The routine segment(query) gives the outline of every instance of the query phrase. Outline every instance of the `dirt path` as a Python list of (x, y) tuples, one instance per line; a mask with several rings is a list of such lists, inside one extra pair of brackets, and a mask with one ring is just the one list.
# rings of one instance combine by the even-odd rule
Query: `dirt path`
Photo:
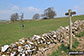
[(47, 52), (46, 50), (46, 55), (44, 56), (50, 56), (48, 55), (52, 54), (53, 51), (56, 51), (61, 44), (62, 43), (57, 43), (59, 44), (51, 44), (50, 46), (51, 50), (50, 48)]
[(80, 43), (78, 47), (77, 46), (77, 50), (82, 51), (84, 51), (84, 37), (80, 37), (79, 40)]

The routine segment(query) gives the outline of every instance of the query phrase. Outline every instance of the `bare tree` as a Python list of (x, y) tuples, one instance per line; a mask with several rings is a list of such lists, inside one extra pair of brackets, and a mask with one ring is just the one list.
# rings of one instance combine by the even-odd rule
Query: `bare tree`
[(56, 16), (56, 14), (54, 10), (52, 10), (54, 9), (50, 7), (50, 8), (45, 9), (44, 12), (43, 16), (45, 16), (51, 19), (55, 18), (53, 17)]
[(12, 14), (10, 19), (12, 20), (10, 21), (14, 21), (13, 22), (18, 20), (19, 18), (19, 17), (18, 13), (13, 13), (15, 14)]
[(33, 17), (33, 19), (40, 19), (40, 16), (37, 12)]

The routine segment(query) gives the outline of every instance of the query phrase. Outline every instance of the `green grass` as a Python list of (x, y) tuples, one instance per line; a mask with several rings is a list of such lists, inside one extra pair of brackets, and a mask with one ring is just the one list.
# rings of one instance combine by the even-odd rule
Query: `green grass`
[[(63, 17), (65, 18), (58, 18), (54, 19), (42, 20), (37, 21), (27, 20), (23, 22), (17, 22), (10, 24), (5, 24), (8, 22), (2, 23), (0, 23), (0, 46), (6, 44), (14, 43), (15, 42), (19, 40), (19, 39), (25, 37), (23, 38), (28, 38), (33, 36), (35, 34), (41, 35), (42, 34), (53, 30), (57, 31), (55, 30), (61, 26), (67, 26), (69, 22), (67, 21), (69, 21), (68, 17)], [(79, 20), (83, 20), (84, 16), (84, 15), (80, 15), (82, 16), (74, 16), (73, 18), (73, 22), (76, 20), (81, 19)], [(22, 23), (25, 25), (24, 29), (21, 27)]]
[[(61, 56), (62, 54), (66, 54), (68, 51), (69, 53), (69, 51), (68, 47), (63, 44), (65, 43), (62, 43), (60, 47), (57, 47), (59, 48), (50, 55), (51, 56)], [(63, 51), (64, 51), (64, 53), (60, 52)]]
[[(72, 45), (73, 49), (71, 50), (69, 50), (69, 46), (65, 46), (63, 42), (60, 47), (49, 56), (62, 56), (62, 54), (64, 54), (64, 55), (68, 53), (70, 51), (75, 51), (78, 45), (80, 44), (78, 40), (74, 38), (73, 40), (73, 44)], [(64, 53), (60, 52), (63, 51), (64, 51)]]
[(80, 43), (77, 39), (73, 39), (73, 42), (72, 46), (75, 50), (77, 48)]
[(84, 35), (84, 31), (82, 32), (75, 36), (79, 37), (83, 37)]

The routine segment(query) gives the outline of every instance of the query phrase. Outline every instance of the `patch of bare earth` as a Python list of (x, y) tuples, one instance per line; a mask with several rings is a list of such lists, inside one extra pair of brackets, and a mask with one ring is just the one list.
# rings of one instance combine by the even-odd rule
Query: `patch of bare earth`
[(84, 37), (80, 37), (82, 38), (79, 38), (79, 43), (80, 41), (79, 47), (78, 45), (77, 50), (82, 51), (84, 51)]
[[(77, 48), (78, 51), (84, 51), (84, 37), (80, 37), (78, 40), (80, 43)], [(84, 54), (82, 55), (75, 55), (78, 56), (84, 56)]]
[(61, 44), (62, 43), (57, 43), (59, 44), (53, 44), (49, 45), (49, 47), (50, 49), (46, 51), (46, 55), (44, 56), (50, 56), (48, 55), (52, 54), (53, 51), (56, 51)]
[[(79, 37), (81, 38), (77, 38), (77, 39), (80, 43), (77, 48), (78, 51), (84, 51), (84, 37)], [(60, 56), (70, 56), (67, 54), (63, 54)], [(74, 55), (77, 56), (84, 56), (84, 55)]]

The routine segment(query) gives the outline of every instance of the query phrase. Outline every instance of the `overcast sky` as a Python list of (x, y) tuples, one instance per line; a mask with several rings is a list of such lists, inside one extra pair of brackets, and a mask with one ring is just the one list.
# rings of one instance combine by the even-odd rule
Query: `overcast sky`
[(42, 14), (44, 9), (48, 8), (49, 7), (54, 7), (55, 12), (56, 10), (57, 16), (58, 17), (64, 17), (65, 16), (65, 12), (69, 11), (68, 10), (68, 9), (72, 9), (72, 11), (76, 11), (77, 12), (77, 16), (78, 15), (84, 14), (84, 0), (0, 0), (0, 20), (9, 20), (12, 13), (14, 13), (18, 12), (20, 16), (22, 12), (24, 13), (25, 17), (23, 18), (27, 19), (31, 19), (34, 14), (37, 13)]

